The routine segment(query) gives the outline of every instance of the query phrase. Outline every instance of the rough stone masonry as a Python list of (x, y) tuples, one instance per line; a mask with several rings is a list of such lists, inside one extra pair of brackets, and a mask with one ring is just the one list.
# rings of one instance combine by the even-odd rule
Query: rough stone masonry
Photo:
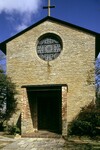
[[(31, 106), (29, 103), (28, 90), (40, 90), (42, 93), (45, 84), (48, 89), (55, 90), (55, 87), (59, 88), (61, 96), (60, 100), (61, 102), (58, 107), (59, 114), (60, 118), (61, 128), (61, 135), (67, 135), (67, 128), (69, 123), (77, 116), (83, 106), (90, 104), (93, 101), (95, 101), (95, 88), (93, 84), (95, 80), (94, 72), (95, 50), (95, 39), (96, 37), (94, 33), (88, 31), (66, 23), (62, 21), (55, 19), (51, 17), (47, 17), (14, 37), (6, 42), (7, 60), (7, 74), (11, 77), (13, 82), (16, 83), (16, 87), (18, 92), (18, 107), (20, 111), (12, 117), (12, 121), (17, 122), (19, 116), (21, 113), (21, 128), (22, 134), (30, 133), (38, 131), (39, 118), (38, 113), (38, 108), (39, 102), (34, 103), (35, 102), (31, 102)], [(37, 53), (37, 44), (40, 37), (47, 34), (54, 34), (60, 37), (62, 41), (62, 49), (60, 55), (55, 59), (51, 61), (45, 61), (40, 58)], [(33, 101), (35, 101), (36, 97), (31, 95), (33, 97)], [(33, 103), (34, 113), (31, 107)], [(37, 88), (40, 84), (41, 89)], [(51, 107), (54, 105), (50, 103)], [(47, 96), (48, 100), (50, 98)], [(35, 92), (32, 93), (35, 95)], [(54, 88), (51, 87), (54, 86)], [(46, 87), (45, 90), (46, 92)]]

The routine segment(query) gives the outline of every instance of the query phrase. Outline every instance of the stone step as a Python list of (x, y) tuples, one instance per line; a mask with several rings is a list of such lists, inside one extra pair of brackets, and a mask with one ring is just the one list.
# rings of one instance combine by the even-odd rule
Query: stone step
[(63, 135), (59, 134), (53, 132), (42, 130), (37, 132), (32, 133), (22, 134), (22, 136), (20, 137), (25, 138), (62, 138), (62, 136)]

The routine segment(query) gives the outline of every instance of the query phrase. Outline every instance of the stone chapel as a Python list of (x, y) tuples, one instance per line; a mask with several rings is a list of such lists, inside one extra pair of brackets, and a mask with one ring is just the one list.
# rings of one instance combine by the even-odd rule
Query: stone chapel
[(6, 54), (7, 60), (7, 75), (11, 77), (12, 81), (16, 84), (16, 88), (18, 92), (17, 99), (18, 97), (18, 106), (19, 110), (11, 119), (16, 125), (21, 115), (21, 134), (33, 134), (41, 130), (51, 131), (52, 132), (63, 135), (67, 135), (68, 126), (71, 121), (77, 116), (83, 106), (91, 104), (90, 103), (95, 100), (95, 88), (94, 84), (95, 78), (95, 73), (94, 66), (95, 58), (99, 52), (99, 41), (100, 37), (97, 33), (52, 17), (48, 16), (38, 22), (14, 36), (8, 39), (0, 44), (0, 49)]

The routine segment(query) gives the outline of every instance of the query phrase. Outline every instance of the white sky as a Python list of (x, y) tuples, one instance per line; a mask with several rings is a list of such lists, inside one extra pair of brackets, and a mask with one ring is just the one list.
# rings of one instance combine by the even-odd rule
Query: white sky
[(4, 12), (11, 13), (14, 11), (17, 11), (19, 13), (26, 13), (24, 12), (32, 13), (36, 13), (37, 12), (42, 0), (0, 0), (0, 13), (4, 11)]
[(100, 52), (97, 58), (100, 59)]
[(39, 10), (40, 6), (41, 8), (42, 2), (44, 0), (0, 0), (0, 14), (4, 12), (5, 13), (8, 15), (10, 15), (6, 18), (10, 21), (12, 21), (16, 18), (14, 18), (14, 14), (18, 15), (18, 17), (21, 17), (21, 22), (16, 26), (15, 27), (16, 32), (18, 32), (28, 27), (28, 23), (30, 23), (31, 19), (33, 14), (37, 14)]

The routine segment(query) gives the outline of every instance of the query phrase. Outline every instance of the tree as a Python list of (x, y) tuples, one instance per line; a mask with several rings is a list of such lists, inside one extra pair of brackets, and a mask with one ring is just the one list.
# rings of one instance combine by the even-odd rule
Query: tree
[(100, 58), (99, 56), (96, 60), (96, 71), (95, 69), (96, 75), (96, 93), (97, 103), (99, 107), (100, 105)]
[(6, 70), (6, 55), (2, 52), (0, 50), (0, 66), (2, 66), (3, 70)]
[(0, 120), (4, 120), (3, 121), (10, 118), (12, 114), (16, 111), (17, 107), (17, 98), (16, 100), (15, 96), (17, 93), (15, 88), (15, 84), (13, 82), (12, 84), (11, 78), (7, 77), (7, 76), (4, 72), (4, 71), (0, 69)]

